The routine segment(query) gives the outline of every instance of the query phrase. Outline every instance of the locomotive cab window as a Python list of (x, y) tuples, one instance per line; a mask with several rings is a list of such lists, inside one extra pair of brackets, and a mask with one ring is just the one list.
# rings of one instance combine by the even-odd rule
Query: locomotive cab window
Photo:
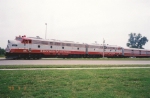
[(22, 42), (26, 44), (31, 44), (32, 41), (30, 40), (23, 40)]
[(17, 46), (17, 44), (12, 44), (12, 46)]

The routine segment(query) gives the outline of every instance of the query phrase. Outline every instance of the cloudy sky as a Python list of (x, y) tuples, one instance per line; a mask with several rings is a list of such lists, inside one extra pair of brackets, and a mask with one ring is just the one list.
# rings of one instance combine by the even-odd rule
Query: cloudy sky
[(102, 44), (103, 38), (104, 38), (106, 43), (112, 45), (116, 45), (120, 46), (125, 47), (129, 37), (128, 34), (132, 32), (133, 33), (140, 33), (148, 38), (149, 42), (143, 47), (150, 50), (150, 0), (0, 0), (0, 47), (5, 48), (7, 45), (7, 39), (13, 39), (19, 35), (25, 35), (31, 37), (39, 36), (45, 38), (46, 27), (45, 23), (47, 23), (47, 39), (51, 39), (66, 40), (84, 43), (92, 43), (96, 42)]

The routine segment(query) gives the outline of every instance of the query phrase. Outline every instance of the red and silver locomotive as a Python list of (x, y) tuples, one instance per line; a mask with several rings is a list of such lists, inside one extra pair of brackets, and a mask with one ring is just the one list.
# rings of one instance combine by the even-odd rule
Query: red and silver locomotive
[(117, 46), (105, 45), (105, 46), (98, 44), (92, 44), (78, 43), (71, 41), (64, 41), (54, 40), (49, 40), (43, 39), (37, 36), (38, 37), (26, 37), (25, 35), (23, 36), (18, 36), (14, 39), (16, 40), (8, 40), (8, 44), (6, 50), (6, 55), (5, 53), (6, 58), (15, 59), (33, 59), (48, 58), (52, 57), (67, 58), (90, 58), (88, 57), (93, 58), (103, 57), (104, 54), (105, 56), (106, 57), (150, 57), (150, 50), (138, 49), (129, 49)]

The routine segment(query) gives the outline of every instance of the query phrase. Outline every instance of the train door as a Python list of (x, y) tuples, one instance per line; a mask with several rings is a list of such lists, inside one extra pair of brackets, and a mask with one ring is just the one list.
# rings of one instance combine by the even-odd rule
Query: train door
[(148, 56), (148, 51), (146, 51), (146, 56)]
[(124, 56), (124, 48), (122, 48), (122, 56)]
[(134, 57), (134, 50), (131, 50), (131, 56)]
[(55, 42), (55, 48), (54, 49), (56, 53), (56, 57), (58, 57), (60, 52), (62, 49), (61, 44), (59, 42)]
[(85, 46), (86, 55), (88, 55), (88, 45)]
[(141, 55), (141, 49), (139, 52), (139, 55)]
[(31, 40), (28, 40), (28, 50), (30, 53), (32, 49), (32, 45)]
[(58, 49), (57, 51), (58, 47), (57, 42), (54, 42), (54, 45), (53, 50), (55, 50), (55, 54), (53, 55), (57, 56), (58, 54)]

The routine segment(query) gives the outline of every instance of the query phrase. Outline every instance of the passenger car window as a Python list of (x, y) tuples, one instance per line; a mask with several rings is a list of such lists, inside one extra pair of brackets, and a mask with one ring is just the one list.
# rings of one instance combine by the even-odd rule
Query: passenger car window
[(38, 48), (40, 48), (40, 45), (38, 45)]

